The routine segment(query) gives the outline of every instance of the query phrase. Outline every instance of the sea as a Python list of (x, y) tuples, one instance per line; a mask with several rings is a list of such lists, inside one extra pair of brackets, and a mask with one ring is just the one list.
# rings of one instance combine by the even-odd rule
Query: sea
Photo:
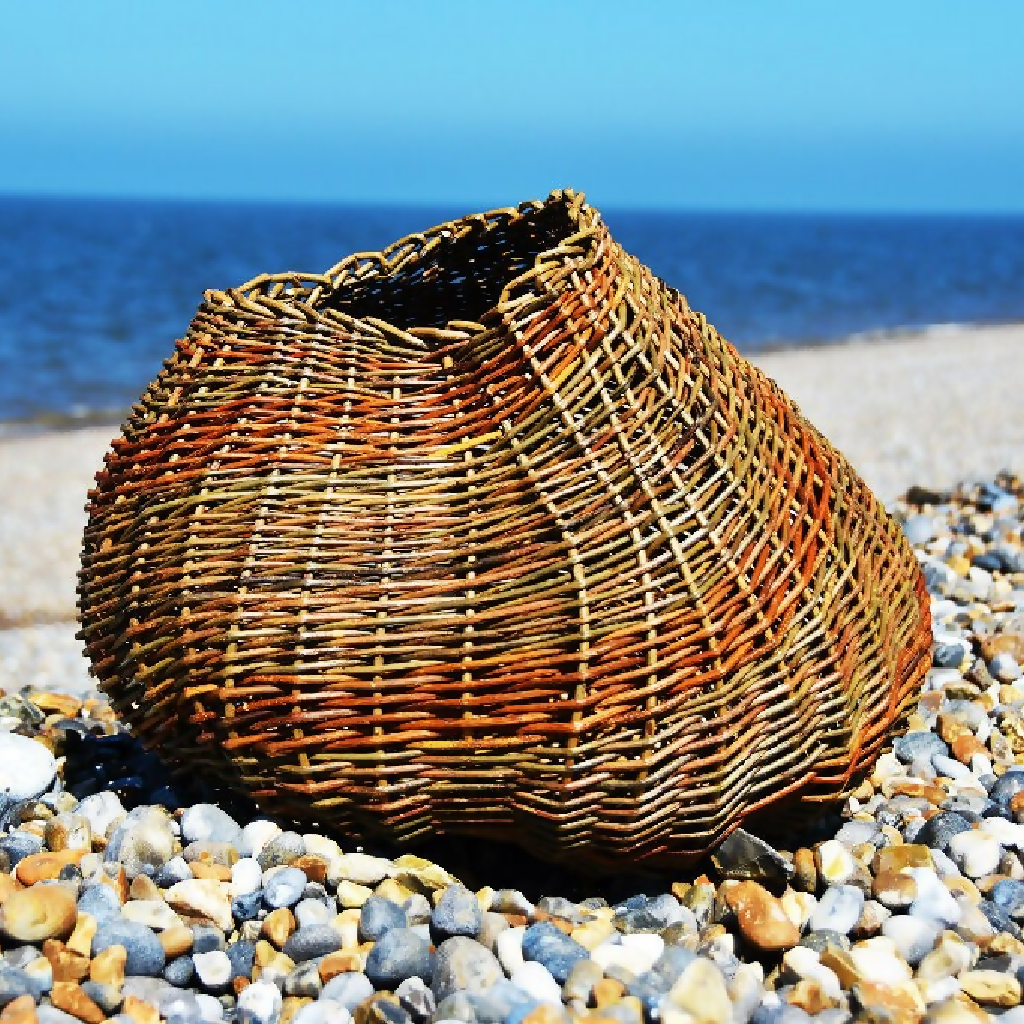
[[(379, 250), (395, 239), (471, 211), (454, 208), (292, 205), (19, 197), (0, 197), (0, 435), (118, 420), (144, 389), (185, 331), (205, 288), (231, 288), (264, 271), (323, 271), (351, 252)], [(1024, 217), (891, 216), (607, 210), (602, 211), (615, 239), (686, 296), (739, 350), (752, 355), (768, 347), (830, 344), (857, 336), (940, 330), (947, 325), (1024, 321)]]

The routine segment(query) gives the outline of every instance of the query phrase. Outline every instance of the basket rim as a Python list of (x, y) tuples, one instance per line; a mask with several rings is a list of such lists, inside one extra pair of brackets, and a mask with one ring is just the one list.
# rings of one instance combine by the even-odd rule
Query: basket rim
[(598, 210), (586, 203), (585, 194), (569, 188), (553, 190), (545, 200), (528, 200), (516, 206), (498, 208), (457, 218), (397, 239), (381, 250), (350, 253), (321, 274), (299, 271), (264, 273), (230, 289), (206, 289), (203, 303), (208, 307), (234, 307), (264, 312), (300, 312), (318, 319), (328, 316), (348, 324), (361, 324), (374, 333), (382, 330), (422, 345), (422, 337), (461, 339), (486, 329), (481, 322), (452, 319), (442, 328), (422, 326), (400, 327), (378, 317), (357, 316), (324, 305), (343, 286), (377, 277), (387, 277), (418, 262), (426, 262), (436, 247), (481, 228), (485, 234), (535, 213), (560, 206), (565, 210), (569, 227), (556, 245), (536, 253), (531, 268), (504, 282), (498, 300), (479, 318), (484, 322), (503, 316), (512, 308), (552, 292), (552, 284), (546, 281), (538, 288), (538, 280), (551, 263), (567, 256), (578, 262), (582, 245), (594, 251), (597, 247), (596, 235), (606, 228)]

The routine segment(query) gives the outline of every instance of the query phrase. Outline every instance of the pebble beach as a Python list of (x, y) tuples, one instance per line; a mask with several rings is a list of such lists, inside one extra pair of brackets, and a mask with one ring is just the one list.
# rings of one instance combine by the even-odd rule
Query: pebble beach
[(350, 837), (304, 833), (200, 792), (184, 792), (123, 730), (90, 682), (75, 634), (74, 586), (85, 493), (116, 427), (4, 438), (0, 448), (0, 788), (0, 1022), (157, 1024), (237, 1021), (241, 1024), (437, 1024), (565, 1024), (582, 1019), (630, 1024), (981, 1021), (1024, 1021), (1024, 326), (962, 328), (765, 353), (754, 358), (849, 459), (901, 521), (922, 565), (932, 600), (933, 666), (907, 728), (844, 805), (786, 842), (737, 832), (709, 861), (638, 882), (531, 875), (514, 854), (466, 876), (463, 857), (363, 848)]

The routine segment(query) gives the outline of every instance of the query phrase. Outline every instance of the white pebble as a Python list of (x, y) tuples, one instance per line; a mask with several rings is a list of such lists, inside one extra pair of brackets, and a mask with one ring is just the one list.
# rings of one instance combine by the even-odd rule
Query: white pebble
[(75, 813), (84, 817), (89, 821), (94, 835), (107, 836), (110, 826), (127, 817), (127, 812), (116, 793), (106, 790), (86, 797), (75, 807)]
[(895, 945), (889, 938), (877, 937), (855, 944), (849, 954), (856, 966), (859, 974), (883, 985), (899, 985), (912, 979), (913, 972), (910, 967), (899, 955)]
[(282, 832), (281, 827), (275, 823), (265, 819), (257, 819), (242, 827), (241, 836), (235, 844), (238, 853), (243, 857), (256, 857), (266, 844), (273, 838)]
[(961, 918), (961, 909), (952, 895), (931, 868), (910, 868), (908, 873), (914, 878), (917, 888), (918, 896), (911, 904), (909, 911), (911, 915), (934, 919), (949, 928), (954, 928)]
[(510, 979), (512, 983), (525, 992), (544, 1003), (553, 1003), (561, 1007), (562, 999), (561, 988), (548, 970), (539, 962), (532, 961), (523, 963), (512, 972)]
[(208, 1024), (217, 1024), (224, 1019), (224, 1010), (223, 1006), (217, 998), (205, 993), (194, 993), (196, 999), (199, 1005), (202, 1020)]
[(232, 965), (227, 953), (221, 950), (215, 950), (210, 952), (200, 953), (193, 953), (192, 958), (196, 973), (203, 985), (212, 988), (218, 988), (227, 984), (231, 977), (232, 971)]
[(321, 999), (302, 1006), (292, 1020), (293, 1024), (348, 1024), (351, 1019), (351, 1014), (347, 1008), (333, 999)]
[(238, 896), (247, 894), (255, 891), (260, 887), (262, 880), (262, 870), (257, 860), (249, 857), (245, 857), (238, 860), (231, 868), (231, 886), (233, 895)]
[(522, 944), (525, 927), (518, 926), (501, 931), (495, 941), (495, 953), (506, 975), (510, 976), (525, 962), (522, 951)]
[(955, 862), (968, 877), (977, 879), (996, 871), (1002, 855), (1002, 849), (998, 840), (974, 830), (967, 832), (963, 832), (953, 836), (949, 845), (950, 854)]
[(810, 917), (809, 926), (811, 930), (831, 929), (845, 935), (851, 931), (859, 918), (864, 906), (864, 893), (852, 885), (832, 885), (824, 892)]
[(37, 797), (48, 789), (57, 772), (57, 763), (53, 755), (45, 745), (27, 737), (11, 733), (0, 733), (0, 803), (4, 806)]
[(283, 1000), (280, 990), (274, 984), (260, 980), (244, 988), (238, 997), (236, 1011), (239, 1024), (276, 1024), (280, 1017)]

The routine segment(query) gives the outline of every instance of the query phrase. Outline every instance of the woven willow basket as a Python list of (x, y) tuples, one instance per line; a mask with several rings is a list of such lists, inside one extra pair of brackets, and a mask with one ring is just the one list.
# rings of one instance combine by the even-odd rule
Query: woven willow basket
[(929, 663), (930, 627), (925, 586), (908, 543), (856, 473), (773, 383), (729, 346), (685, 300), (620, 248), (584, 197), (565, 190), (542, 202), (465, 218), (401, 240), (381, 253), (352, 255), (322, 275), (264, 275), (230, 292), (210, 291), (172, 357), (132, 412), (92, 490), (79, 590), (84, 639), (96, 676), (133, 732), (179, 765), (254, 795), (264, 810), (349, 833), (404, 839), (454, 833), (513, 840), (543, 857), (672, 863), (713, 846), (755, 810), (835, 798), (861, 777), (913, 700)]

